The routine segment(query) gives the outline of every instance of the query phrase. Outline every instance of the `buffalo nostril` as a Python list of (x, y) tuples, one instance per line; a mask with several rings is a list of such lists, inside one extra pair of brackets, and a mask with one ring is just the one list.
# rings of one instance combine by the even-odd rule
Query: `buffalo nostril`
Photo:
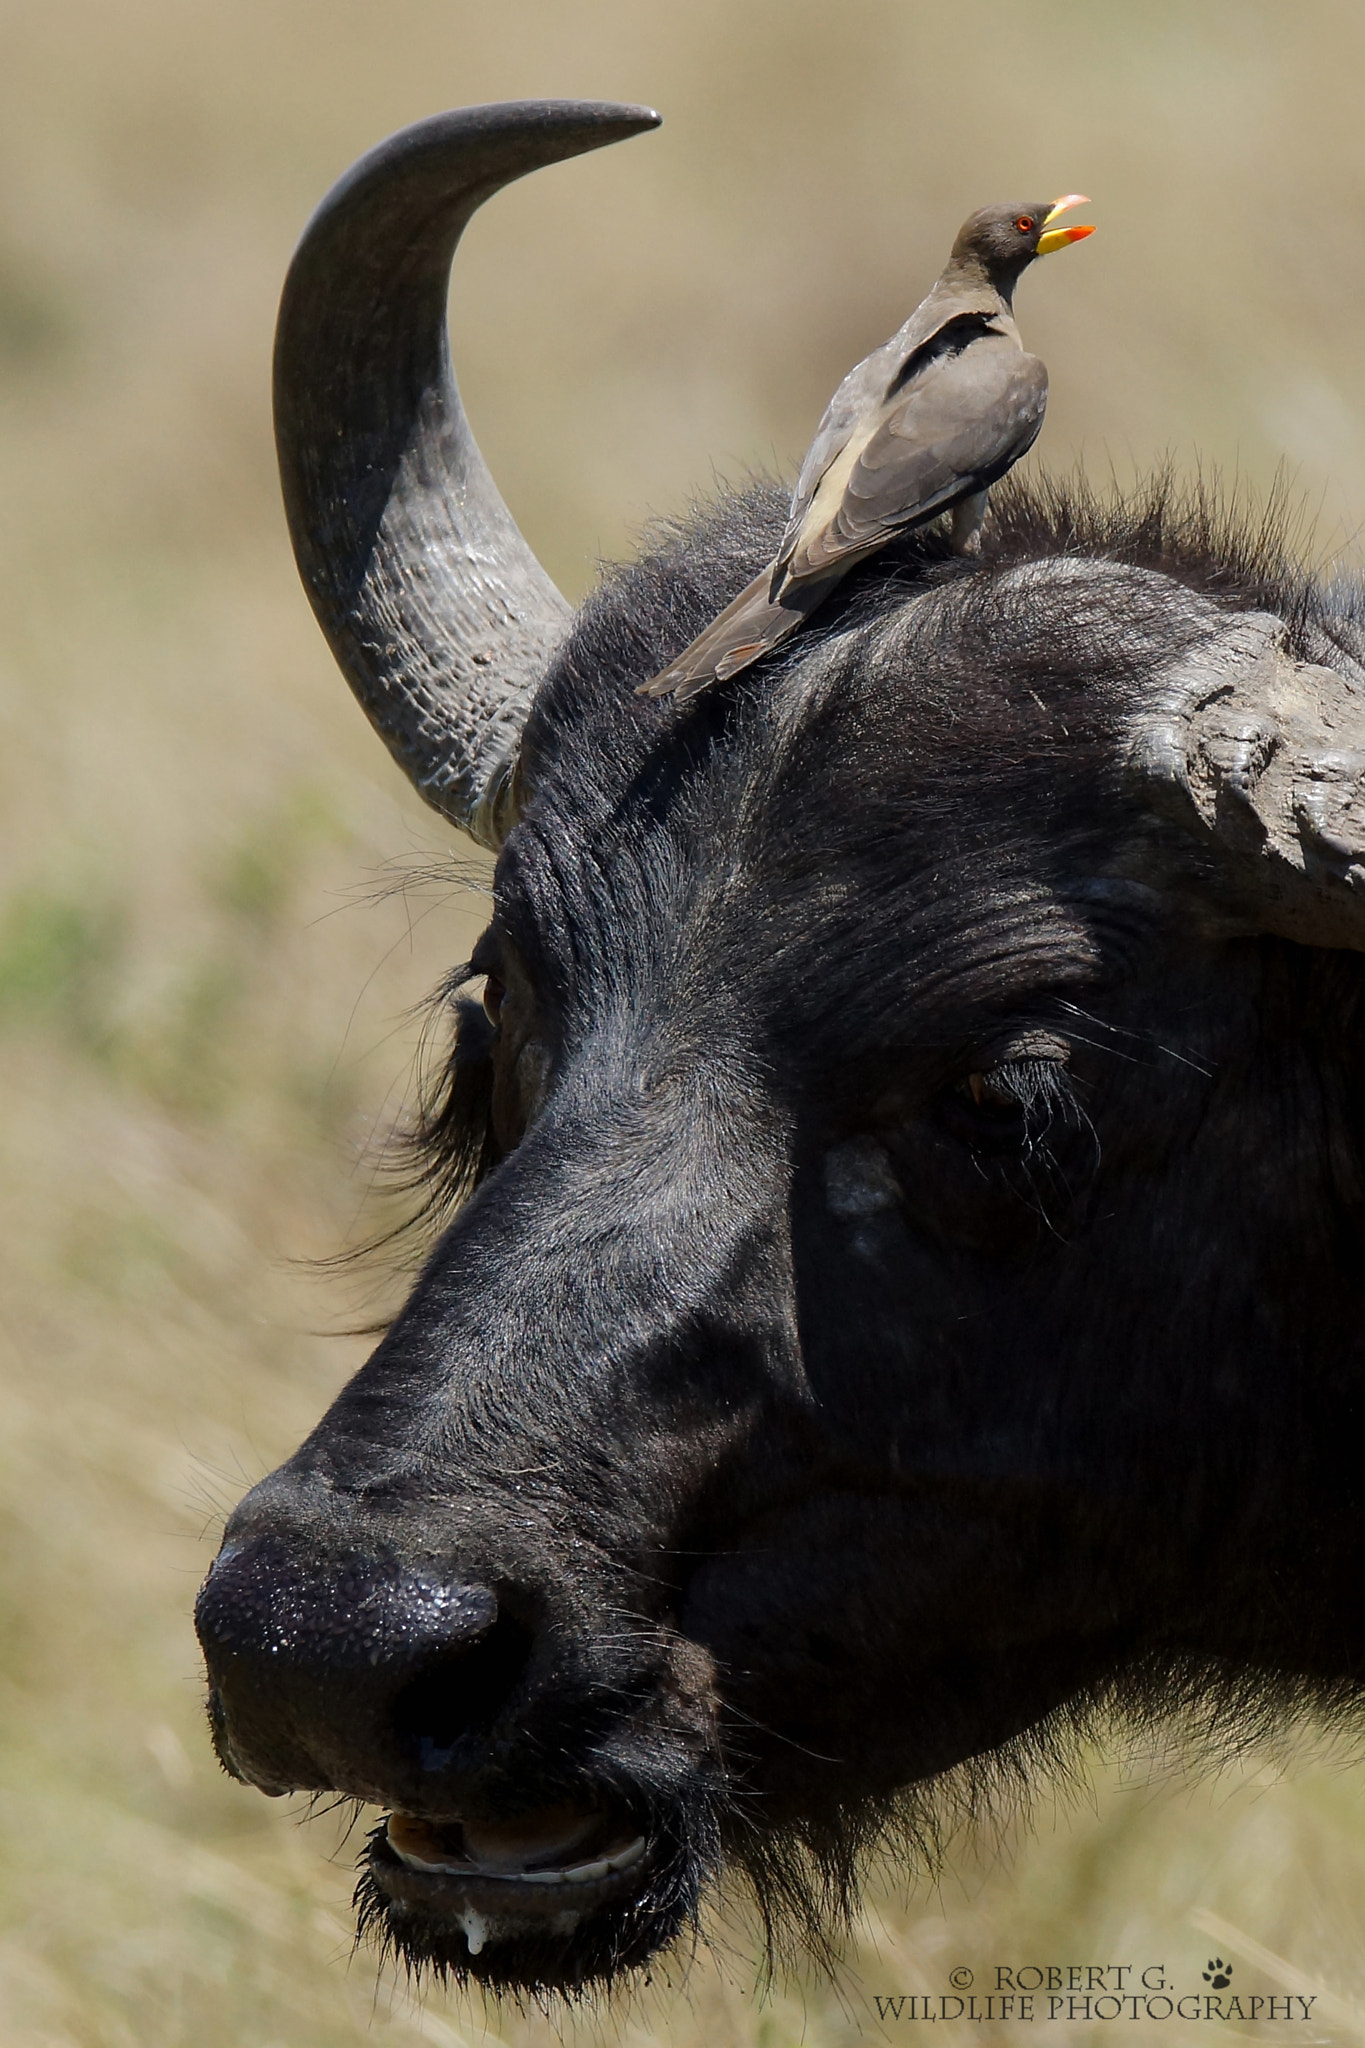
[(520, 1683), (532, 1650), (532, 1633), (504, 1611), (476, 1643), (442, 1656), (402, 1688), (391, 1706), (391, 1725), (404, 1745), (425, 1770), (445, 1769), (461, 1736), (487, 1733)]
[(497, 1624), (497, 1597), (486, 1587), (430, 1571), (412, 1571), (394, 1558), (358, 1557), (315, 1563), (304, 1548), (270, 1535), (246, 1542), (225, 1544), (200, 1591), (195, 1622), (211, 1669), (216, 1658), (239, 1657), (261, 1662), (264, 1668), (328, 1674), (351, 1669), (366, 1670), (383, 1661), (400, 1661), (414, 1669), (438, 1650), (479, 1639)]
[[(501, 1625), (497, 1597), (489, 1587), (430, 1563), (415, 1569), (391, 1555), (318, 1558), (277, 1532), (226, 1543), (201, 1592), (196, 1617), (209, 1671), (216, 1744), (227, 1769), (264, 1789), (363, 1786), (371, 1797), (396, 1762), (393, 1702), (433, 1673), (471, 1658), (476, 1712), (485, 1714), (499, 1687), (510, 1689), (525, 1659), (529, 1637), (523, 1629)], [(404, 1766), (440, 1767), (425, 1763), (433, 1733), (426, 1729), (427, 1749), (420, 1739), (401, 1741)]]

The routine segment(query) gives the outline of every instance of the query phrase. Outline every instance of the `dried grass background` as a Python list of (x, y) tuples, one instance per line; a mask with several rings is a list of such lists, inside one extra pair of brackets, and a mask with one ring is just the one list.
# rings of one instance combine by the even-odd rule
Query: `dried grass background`
[[(0, 73), (0, 2022), (1, 2048), (342, 2048), (354, 2042), (551, 2044), (556, 2024), (409, 1993), (348, 1952), (349, 1859), (339, 1829), (226, 1782), (209, 1757), (189, 1610), (224, 1508), (294, 1445), (364, 1353), (342, 1330), (375, 1305), (307, 1264), (374, 1226), (373, 1142), (407, 1086), (417, 1000), (478, 927), (480, 868), (403, 787), (334, 674), (296, 583), (277, 503), (267, 414), (273, 308), (293, 240), (329, 181), (384, 132), (445, 105), (538, 93), (650, 100), (668, 117), (662, 134), (542, 175), (498, 200), (471, 230), (460, 266), (455, 349), (476, 431), (534, 545), (573, 596), (643, 519), (748, 466), (790, 466), (839, 374), (896, 325), (936, 271), (962, 214), (985, 200), (1088, 189), (1100, 234), (1023, 283), (1018, 311), (1054, 382), (1041, 459), (1126, 478), (1169, 456), (1265, 492), (1283, 464), (1320, 560), (1353, 562), (1364, 507), (1365, 15), (1343, 1), (991, 0), (386, 0), (6, 0)], [(562, 2024), (573, 2042), (775, 2048), (923, 2034), (876, 2020), (873, 1993), (947, 1991), (950, 1969), (1026, 1962), (1155, 1964), (1193, 1991), (1209, 1953), (1231, 1953), (1240, 1990), (1317, 1989), (1313, 2024), (1251, 2030), (1257, 2039), (1365, 2039), (1365, 1770), (1305, 1739), (1198, 1781), (1133, 1756), (1021, 1827), (959, 1849), (942, 1885), (888, 1868), (842, 1976), (757, 1993), (743, 1916), (718, 1924), (714, 1947), (625, 2003)], [(974, 2038), (1110, 2039), (1113, 2028), (977, 2026)], [(374, 901), (391, 862), (435, 865), (448, 879)], [(1203, 2039), (1173, 2019), (1161, 2039)]]

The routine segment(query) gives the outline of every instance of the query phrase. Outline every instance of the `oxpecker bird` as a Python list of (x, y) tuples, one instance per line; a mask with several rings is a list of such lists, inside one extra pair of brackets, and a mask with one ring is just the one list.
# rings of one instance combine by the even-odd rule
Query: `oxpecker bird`
[(1030, 448), (1043, 422), (1048, 382), (1044, 363), (1025, 351), (1011, 310), (1015, 284), (1030, 261), (1092, 234), (1091, 226), (1052, 227), (1051, 222), (1085, 196), (1071, 193), (1052, 204), (992, 205), (973, 214), (960, 231), (941, 277), (896, 334), (849, 373), (836, 390), (803, 462), (778, 556), (666, 669), (639, 688), (642, 695), (686, 698), (739, 672), (781, 642), (823, 601), (847, 571), (895, 538), (951, 511), (953, 548), (967, 554), (978, 548), (989, 488)]

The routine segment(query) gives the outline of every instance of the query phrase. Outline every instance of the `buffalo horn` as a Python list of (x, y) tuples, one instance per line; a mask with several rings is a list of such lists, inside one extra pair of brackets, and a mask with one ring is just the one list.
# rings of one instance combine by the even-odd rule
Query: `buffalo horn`
[(1200, 837), (1214, 853), (1242, 913), (1257, 931), (1320, 947), (1365, 950), (1365, 671), (1324, 635), (1319, 635), (1331, 666), (1293, 658), (1287, 623), (1270, 613), (1248, 613), (1229, 619), (1210, 639), (1164, 672), (1157, 699), (1139, 725), (1131, 761), (1157, 809)]
[(446, 310), (450, 267), (459, 236), (477, 208), (502, 186), (529, 171), (635, 134), (659, 122), (648, 108), (577, 102), (521, 102), (448, 112), (406, 128), (363, 157), (334, 187), (310, 222), (287, 276), (277, 330), (274, 383), (276, 436), (286, 510), (300, 574), (333, 652), (366, 713), (424, 799), (487, 846), (497, 849), (513, 821), (513, 780), (521, 729), (548, 658), (566, 631), (570, 610), (529, 549), (495, 487), (466, 423), (450, 363)]

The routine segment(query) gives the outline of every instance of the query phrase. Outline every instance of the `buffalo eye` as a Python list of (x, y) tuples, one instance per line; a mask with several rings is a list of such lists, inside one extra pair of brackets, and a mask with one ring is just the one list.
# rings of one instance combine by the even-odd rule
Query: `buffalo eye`
[(1032, 1089), (1027, 1075), (1015, 1072), (1011, 1064), (1004, 1063), (970, 1073), (953, 1091), (948, 1107), (947, 1121), (955, 1134), (975, 1150), (1007, 1151), (1022, 1147), (1027, 1140)]
[(482, 995), (482, 1005), (490, 1023), (496, 1027), (499, 1023), (501, 1010), (506, 998), (506, 989), (504, 983), (496, 976), (489, 974), (486, 978)]
[(956, 1133), (974, 1148), (1006, 1150), (1029, 1145), (1071, 1101), (1066, 1069), (1070, 1049), (1063, 1041), (1043, 1032), (1028, 1032), (998, 1049), (990, 1062), (970, 1071), (951, 1093), (949, 1120)]
[(968, 1076), (962, 1086), (977, 1108), (1013, 1109), (1018, 1107), (1018, 1094), (1003, 1085), (1003, 1077), (998, 1070), (994, 1069), (989, 1072), (974, 1072)]

